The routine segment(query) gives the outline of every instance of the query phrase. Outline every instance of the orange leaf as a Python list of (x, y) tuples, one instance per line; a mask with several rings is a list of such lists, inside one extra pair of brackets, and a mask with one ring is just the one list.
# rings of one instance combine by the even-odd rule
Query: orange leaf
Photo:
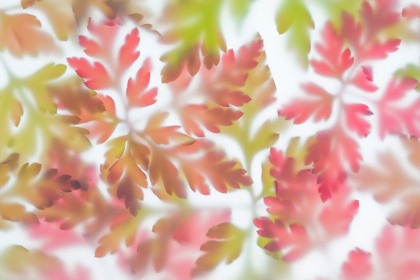
[(35, 16), (27, 14), (23, 14), (7, 15), (3, 13), (0, 13), (0, 50), (2, 51), (5, 49), (9, 50), (11, 54), (17, 57), (21, 57), (24, 55), (36, 56), (40, 53), (51, 53), (56, 48), (51, 37), (40, 30), (41, 23)]
[(126, 93), (128, 98), (131, 105), (142, 107), (149, 106), (156, 102), (157, 88), (153, 88), (145, 92), (146, 89), (149, 84), (150, 78), (150, 61), (148, 58), (141, 69), (138, 72), (134, 81), (131, 77), (127, 83), (127, 89)]

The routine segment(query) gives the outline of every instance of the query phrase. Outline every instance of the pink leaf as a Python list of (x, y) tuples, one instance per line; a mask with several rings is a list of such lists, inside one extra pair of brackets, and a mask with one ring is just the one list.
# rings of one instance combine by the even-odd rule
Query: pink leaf
[(412, 19), (420, 18), (420, 6), (419, 6), (415, 4), (412, 4), (408, 7), (403, 9), (402, 16), (407, 18)]
[(322, 60), (311, 60), (310, 62), (316, 73), (326, 76), (331, 77), (337, 78), (341, 78), (345, 71), (352, 66), (354, 60), (351, 56), (351, 51), (348, 49), (343, 50), (344, 46), (343, 39), (339, 37), (337, 33), (332, 24), (333, 23), (328, 22), (323, 29), (322, 36), (324, 40), (324, 44), (317, 43), (316, 47), (317, 51), (318, 51), (322, 58)]
[(85, 80), (85, 85), (92, 90), (105, 89), (111, 86), (112, 84), (111, 78), (109, 77), (108, 73), (101, 63), (95, 62), (92, 66), (85, 58), (68, 58), (67, 60), (70, 66), (75, 69), (76, 73)]
[(348, 261), (343, 264), (342, 268), (343, 274), (346, 280), (351, 280), (366, 279), (372, 273), (371, 254), (364, 251), (358, 248), (350, 252), (348, 256)]
[(357, 132), (359, 136), (364, 137), (366, 137), (370, 131), (370, 124), (361, 117), (374, 114), (369, 110), (369, 107), (363, 104), (354, 104), (346, 105), (348, 104), (345, 105), (346, 123), (350, 130)]
[(136, 50), (138, 46), (140, 41), (139, 32), (137, 28), (134, 28), (131, 33), (126, 36), (124, 45), (121, 48), (119, 54), (119, 63), (120, 69), (124, 71), (125, 70), (133, 64), (138, 58), (140, 54), (140, 52)]
[(384, 94), (378, 103), (379, 129), (380, 138), (384, 138), (386, 134), (392, 133), (393, 134), (403, 134), (418, 137), (420, 137), (420, 123), (417, 121), (420, 116), (420, 98), (415, 98), (417, 99), (407, 106), (399, 106), (394, 103), (401, 100), (407, 95), (409, 91), (415, 89), (418, 83), (415, 79), (409, 78), (405, 78), (400, 80), (392, 80), (389, 84)]
[(327, 120), (331, 116), (332, 108), (333, 97), (329, 93), (319, 86), (313, 83), (309, 83), (302, 85), (303, 90), (314, 98), (309, 98), (293, 100), (291, 104), (286, 105), (283, 109), (279, 110), (278, 113), (280, 116), (284, 116), (286, 120), (293, 119), (295, 124), (300, 124), (308, 120), (309, 117), (313, 115), (315, 123), (321, 120)]
[(93, 57), (97, 57), (101, 55), (102, 51), (102, 46), (95, 41), (90, 39), (85, 36), (79, 36), (79, 45), (85, 48), (84, 51), (87, 55)]
[(393, 40), (388, 40), (384, 42), (379, 42), (372, 44), (372, 46), (366, 50), (365, 54), (364, 52), (364, 57), (370, 59), (382, 59), (387, 57), (389, 53), (397, 51), (400, 44), (401, 40), (397, 39), (391, 39)]
[(351, 81), (352, 84), (357, 87), (363, 90), (368, 92), (372, 92), (377, 91), (378, 87), (372, 83), (373, 79), (372, 71), (371, 67), (362, 66), (361, 68), (355, 76)]

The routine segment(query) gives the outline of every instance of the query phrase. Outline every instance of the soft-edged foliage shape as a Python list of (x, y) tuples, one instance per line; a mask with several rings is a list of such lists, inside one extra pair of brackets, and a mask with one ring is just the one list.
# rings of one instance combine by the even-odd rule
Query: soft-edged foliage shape
[(40, 278), (48, 280), (56, 279), (58, 278), (67, 280), (74, 279), (89, 280), (90, 278), (88, 270), (81, 266), (76, 267), (72, 272), (67, 271), (60, 261), (55, 257), (47, 255), (40, 251), (30, 251), (22, 246), (15, 245), (7, 249), (0, 257), (2, 260), (2, 275), (10, 279), (17, 279), (22, 276), (28, 279), (38, 279)]
[[(95, 278), (140, 279), (317, 279), (315, 269), (324, 270), (324, 279), (413, 279), (420, 276), (419, 252), (420, 198), (418, 188), (420, 161), (420, 101), (418, 95), (420, 73), (415, 53), (420, 40), (418, 29), (420, 10), (418, 4), (400, 0), (283, 0), (271, 4), (263, 0), (179, 0), (157, 1), (116, 0), (10, 0), (0, 4), (0, 229), (3, 245), (0, 249), (0, 279), (86, 280)], [(275, 59), (282, 43), (289, 47), (299, 69)], [(362, 231), (386, 223), (372, 251), (365, 248), (369, 235)], [(337, 244), (345, 244), (341, 268), (330, 267), (337, 253)], [(304, 266), (314, 260), (313, 271)], [(385, 213), (374, 217), (370, 213)]]
[[(245, 154), (246, 163), (250, 165), (255, 155), (262, 150), (266, 149), (273, 145), (278, 140), (279, 134), (277, 134), (287, 126), (282, 118), (267, 119), (262, 123), (255, 133), (251, 134), (251, 129), (254, 119), (262, 113), (268, 107), (276, 101), (274, 94), (276, 89), (275, 83), (270, 76), (270, 69), (265, 63), (266, 53), (262, 51), (263, 41), (259, 39), (252, 43), (249, 47), (244, 47), (238, 51), (239, 55), (238, 60), (244, 65), (250, 68), (248, 72), (242, 76), (243, 82), (241, 85), (242, 99), (247, 100), (246, 104), (242, 104), (243, 117), (232, 125), (223, 127), (222, 132), (237, 140)], [(247, 56), (253, 60), (246, 60), (241, 56)], [(231, 55), (228, 51), (226, 56)]]
[(358, 248), (348, 253), (348, 259), (342, 266), (342, 279), (350, 280), (351, 279), (384, 279), (388, 280), (395, 279), (414, 279), (420, 277), (420, 265), (418, 257), (418, 251), (420, 244), (419, 235), (419, 231), (405, 227), (393, 227), (389, 225), (383, 229), (381, 234), (377, 239), (375, 243), (375, 251), (371, 253), (366, 252)]
[[(1, 123), (3, 130), (3, 134), (1, 140), (0, 155), (7, 156), (7, 149), (11, 147), (15, 152), (20, 154), (21, 159), (24, 161), (38, 152), (46, 151), (53, 142), (58, 141), (65, 143), (67, 148), (74, 151), (83, 151), (90, 147), (90, 143), (86, 137), (87, 130), (74, 126), (81, 120), (73, 115), (63, 114), (57, 111), (57, 106), (54, 101), (54, 97), (50, 90), (56, 83), (56, 79), (62, 76), (67, 67), (61, 64), (56, 65), (51, 63), (43, 67), (28, 77), (19, 78), (8, 72), (10, 81), (7, 86), (0, 90), (2, 97), (2, 109), (1, 113), (2, 117)], [(35, 141), (25, 141), (39, 134), (43, 139), (42, 144)], [(13, 125), (17, 128), (13, 130)]]
[[(362, 159), (356, 139), (353, 137), (354, 133), (360, 137), (366, 137), (370, 131), (370, 124), (365, 117), (373, 114), (367, 105), (360, 103), (348, 103), (344, 97), (351, 86), (367, 92), (374, 92), (378, 88), (372, 83), (373, 79), (372, 69), (366, 63), (373, 60), (386, 58), (390, 52), (396, 51), (400, 41), (396, 39), (381, 39), (381, 32), (394, 25), (398, 19), (398, 15), (394, 10), (394, 1), (377, 1), (373, 7), (369, 2), (364, 2), (360, 11), (360, 16), (363, 20), (363, 25), (356, 21), (354, 17), (343, 11), (341, 17), (341, 27), (338, 31), (331, 22), (327, 22), (322, 32), (323, 43), (316, 43), (316, 49), (321, 59), (311, 59), (310, 63), (315, 73), (338, 81), (341, 85), (337, 93), (330, 92), (315, 83), (304, 84), (302, 88), (307, 94), (315, 97), (294, 100), (279, 110), (279, 114), (289, 119), (293, 119), (295, 124), (303, 123), (312, 117), (315, 122), (332, 118), (332, 109), (336, 102), (339, 111), (331, 128), (317, 133), (316, 141), (309, 147), (310, 151), (307, 158), (307, 163), (313, 162), (313, 172), (318, 174), (319, 192), (323, 201), (329, 200), (345, 181), (350, 171), (357, 172), (359, 168), (359, 163)], [(380, 102), (378, 106), (380, 111), (382, 106)]]
[(311, 44), (309, 31), (314, 28), (314, 23), (304, 3), (300, 0), (287, 0), (281, 5), (276, 17), (277, 31), (281, 34), (288, 32), (289, 33), (289, 47), (296, 52), (300, 61), (305, 67), (308, 66), (308, 54), (311, 48)]
[[(372, 193), (375, 200), (382, 204), (385, 204), (397, 201), (402, 203), (396, 209), (394, 208), (388, 219), (390, 223), (405, 226), (409, 224), (412, 228), (416, 229), (420, 227), (420, 210), (418, 202), (420, 198), (418, 190), (418, 184), (415, 174), (412, 174), (403, 167), (404, 162), (399, 159), (392, 153), (383, 153), (378, 156), (378, 160), (381, 162), (381, 166), (364, 166), (359, 173), (354, 178), (355, 183), (358, 188), (363, 191), (367, 191)], [(405, 139), (406, 144), (411, 151), (416, 151), (420, 147), (418, 141)], [(414, 155), (414, 159), (419, 158)]]
[(263, 247), (270, 252), (275, 252), (283, 250), (288, 250), (281, 258), (285, 261), (293, 261), (301, 257), (314, 247), (323, 246), (332, 239), (345, 234), (359, 206), (358, 201), (348, 201), (349, 190), (343, 187), (326, 203), (321, 203), (317, 191), (317, 181), (316, 176), (299, 158), (304, 158), (305, 154), (293, 154), (300, 149), (297, 147), (299, 139), (295, 137), (285, 156), (281, 151), (271, 148), (269, 159), (271, 164), (270, 175), (274, 181), (275, 191), (274, 196), (268, 196), (264, 198), (264, 202), (268, 206), (267, 211), (271, 215), (272, 219), (265, 217), (254, 220), (254, 224), (258, 229), (258, 233), (261, 237), (268, 238)]
[(418, 83), (415, 79), (405, 78), (400, 80), (396, 79), (391, 81), (382, 97), (378, 102), (379, 128), (380, 137), (383, 137), (387, 134), (391, 134), (405, 135), (419, 137), (420, 135), (420, 128), (417, 123), (416, 119), (420, 106), (420, 99), (416, 97), (416, 100), (412, 101), (410, 105), (406, 106), (401, 106), (395, 105), (409, 95), (410, 91), (418, 85)]
[[(156, 272), (164, 271), (176, 279), (183, 279), (191, 277), (191, 272), (197, 269), (195, 261), (200, 253), (199, 249), (202, 249), (207, 238), (205, 233), (214, 225), (226, 221), (230, 218), (229, 211), (215, 211), (211, 213), (206, 211), (195, 211), (195, 213), (191, 212), (177, 212), (167, 218), (160, 219), (153, 227), (152, 231), (153, 237), (140, 237), (137, 246), (137, 253), (128, 257), (128, 262), (132, 269), (137, 273), (145, 273), (148, 267), (149, 260)], [(201, 264), (197, 260), (197, 265)]]
[(206, 253), (198, 258), (196, 262), (197, 267), (192, 271), (196, 275), (202, 273), (202, 272), (211, 270), (222, 261), (226, 258), (226, 263), (229, 264), (239, 257), (242, 249), (245, 233), (240, 229), (230, 223), (223, 223), (211, 228), (206, 235), (213, 240), (208, 241), (201, 246), (200, 250)]
[(28, 55), (35, 56), (42, 52), (50, 52), (54, 45), (53, 39), (46, 33), (41, 30), (41, 23), (35, 16), (27, 14), (8, 15), (0, 12), (0, 21), (1, 25), (0, 32), (0, 51), (4, 51), (6, 49), (13, 55), (17, 57), (21, 57), (24, 55)]
[[(163, 40), (168, 43), (172, 42), (181, 41), (178, 47), (162, 56), (161, 60), (168, 63), (162, 71), (162, 82), (169, 82), (175, 80), (180, 74), (185, 64), (189, 73), (193, 76), (197, 73), (201, 66), (200, 57), (200, 51), (204, 57), (203, 63), (208, 70), (219, 63), (220, 57), (220, 49), (226, 52), (226, 44), (222, 34), (218, 23), (223, 1), (219, 0), (211, 1), (206, 1), (202, 0), (196, 1), (183, 1), (175, 0), (167, 6), (162, 18), (168, 25), (172, 25), (168, 31), (163, 34)], [(207, 13), (201, 13), (204, 9)], [(172, 24), (176, 22), (176, 25)]]
[[(224, 161), (224, 153), (213, 150), (211, 143), (204, 141), (196, 141), (179, 131), (179, 126), (167, 126), (163, 125), (168, 113), (162, 113), (154, 114), (148, 121), (144, 130), (138, 130), (129, 124), (130, 134), (113, 139), (108, 142), (109, 149), (107, 153), (105, 162), (101, 167), (102, 177), (113, 187), (111, 191), (119, 199), (123, 199), (127, 208), (136, 216), (140, 206), (138, 200), (143, 200), (143, 190), (139, 187), (148, 188), (146, 172), (148, 173), (152, 184), (158, 193), (163, 188), (169, 196), (173, 194), (181, 198), (186, 198), (185, 182), (179, 177), (175, 162), (179, 165), (188, 184), (193, 191), (198, 190), (204, 194), (209, 194), (209, 189), (204, 180), (208, 179), (219, 192), (227, 192), (227, 187), (238, 188), (242, 185), (247, 186), (251, 184), (250, 178), (245, 175), (246, 171), (236, 167), (235, 161)], [(125, 41), (118, 54), (118, 60), (112, 56), (110, 45), (119, 29), (116, 22), (110, 22), (106, 24), (98, 24), (90, 23), (88, 27), (92, 34), (98, 36), (99, 42), (83, 36), (78, 39), (86, 54), (92, 57), (100, 57), (114, 67), (108, 70), (101, 63), (96, 61), (92, 64), (84, 58), (69, 58), (68, 62), (85, 81), (86, 87), (96, 90), (112, 88), (118, 92), (121, 92), (115, 81), (119, 81), (124, 71), (136, 61), (140, 54), (136, 49), (140, 41), (138, 29), (134, 29), (131, 33), (127, 35)], [(157, 92), (155, 87), (144, 92), (149, 83), (150, 75), (150, 62), (146, 61), (138, 71), (136, 77), (128, 80), (126, 89), (121, 98), (127, 111), (134, 107), (141, 107), (154, 105)], [(127, 123), (128, 119), (122, 119), (116, 115), (114, 101), (110, 96), (104, 97), (105, 111), (87, 118), (81, 117), (82, 123), (91, 119), (98, 134), (102, 134), (99, 139), (100, 143), (104, 142), (112, 135), (113, 131), (119, 123)], [(189, 154), (196, 154), (200, 156), (189, 159)], [(214, 93), (214, 98), (223, 93)], [(111, 128), (103, 134), (106, 127)], [(235, 95), (231, 102), (235, 102)], [(111, 121), (114, 125), (110, 126)]]

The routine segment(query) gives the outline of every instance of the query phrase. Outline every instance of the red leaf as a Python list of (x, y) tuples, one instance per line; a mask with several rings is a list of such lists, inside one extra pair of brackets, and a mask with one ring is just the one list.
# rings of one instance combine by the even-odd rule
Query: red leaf
[(109, 77), (108, 73), (101, 63), (95, 61), (92, 66), (85, 58), (68, 58), (67, 60), (70, 66), (75, 69), (76, 73), (85, 80), (85, 85), (89, 88), (95, 90), (101, 89), (105, 89), (111, 86), (112, 84), (111, 78)]
[(372, 68), (370, 67), (362, 66), (361, 69), (362, 67), (362, 71), (365, 76), (367, 80), (372, 82), (373, 80)]
[(332, 192), (336, 191), (347, 180), (347, 165), (355, 172), (357, 172), (359, 168), (359, 162), (362, 158), (358, 150), (357, 142), (344, 133), (341, 129), (337, 128), (335, 130), (318, 132), (315, 143), (309, 148), (308, 154), (305, 160), (307, 164), (314, 162), (312, 171), (318, 175), (319, 192), (321, 195), (322, 202), (331, 198)]
[(317, 51), (318, 51), (322, 58), (322, 60), (311, 60), (310, 62), (316, 73), (326, 76), (338, 78), (341, 78), (345, 71), (352, 66), (354, 60), (351, 56), (351, 51), (348, 49), (343, 50), (344, 46), (343, 39), (339, 37), (337, 33), (332, 24), (333, 23), (328, 22), (323, 29), (322, 36), (324, 40), (324, 44), (317, 43), (316, 47)]
[(393, 40), (388, 40), (384, 42), (379, 42), (372, 44), (372, 46), (367, 49), (364, 54), (364, 58), (371, 59), (382, 59), (387, 57), (388, 53), (397, 51), (400, 44), (401, 40), (397, 39), (391, 39)]
[(327, 120), (331, 115), (332, 109), (333, 97), (329, 93), (319, 86), (313, 83), (309, 83), (302, 85), (303, 90), (310, 95), (314, 97), (312, 100), (307, 98), (294, 100), (291, 104), (287, 105), (282, 109), (278, 111), (279, 116), (284, 116), (286, 120), (293, 119), (295, 124), (300, 124), (304, 122), (312, 115), (314, 115), (314, 121), (318, 122), (321, 120)]
[(348, 201), (349, 191), (346, 187), (340, 188), (330, 201), (324, 203), (320, 200), (317, 190), (317, 176), (311, 173), (309, 168), (296, 165), (294, 157), (284, 157), (283, 153), (271, 148), (269, 159), (273, 166), (270, 173), (275, 182), (276, 197), (264, 197), (264, 202), (267, 206), (267, 212), (275, 217), (274, 221), (266, 217), (253, 220), (258, 229), (257, 233), (261, 236), (272, 240), (264, 248), (271, 252), (288, 251), (283, 257), (283, 261), (295, 261), (317, 246), (325, 246), (325, 242), (347, 233), (351, 222), (358, 209), (358, 201)]
[(378, 87), (372, 83), (373, 79), (372, 71), (371, 67), (362, 66), (361, 68), (356, 75), (352, 78), (351, 83), (357, 87), (358, 87), (363, 90), (368, 92), (372, 92), (377, 91)]
[(307, 252), (310, 247), (310, 240), (305, 228), (302, 226), (295, 224), (291, 224), (288, 228), (279, 220), (272, 221), (265, 217), (254, 220), (254, 225), (261, 229), (256, 232), (263, 237), (276, 239), (269, 243), (264, 247), (267, 251), (274, 252), (286, 249), (290, 249), (287, 254), (283, 256), (282, 260), (286, 262), (291, 262), (296, 260), (303, 256)]
[(347, 125), (350, 130), (357, 132), (358, 135), (362, 137), (366, 137), (370, 131), (370, 124), (361, 117), (374, 114), (369, 110), (369, 107), (363, 104), (349, 104), (351, 105), (346, 104), (344, 108), (345, 108), (346, 120)]
[(127, 89), (126, 93), (131, 105), (142, 107), (149, 106), (156, 102), (157, 88), (153, 88), (145, 92), (145, 91), (149, 84), (150, 78), (150, 60), (146, 60), (143, 66), (137, 73), (135, 80), (130, 78), (127, 83)]

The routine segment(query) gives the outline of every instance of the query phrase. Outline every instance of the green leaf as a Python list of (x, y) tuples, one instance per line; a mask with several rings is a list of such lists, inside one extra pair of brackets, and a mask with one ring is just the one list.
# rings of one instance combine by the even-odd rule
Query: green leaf
[(240, 20), (244, 18), (248, 12), (253, 1), (254, 0), (231, 0), (230, 3), (230, 5), (231, 11), (234, 17), (238, 20)]
[(163, 16), (163, 20), (171, 28), (168, 32), (164, 33), (162, 38), (164, 42), (171, 43), (178, 43), (176, 47), (162, 56), (160, 60), (167, 63), (162, 72), (162, 81), (166, 83), (175, 80), (180, 74), (185, 64), (193, 77), (198, 71), (201, 64), (199, 56), (200, 49), (204, 57), (204, 65), (209, 69), (218, 64), (220, 59), (219, 49), (226, 51), (226, 45), (220, 29), (220, 15), (223, 1), (219, 0), (214, 0), (210, 1), (206, 0), (174, 0), (165, 10)]
[(23, 80), (23, 84), (30, 89), (36, 101), (38, 108), (43, 112), (48, 112), (54, 114), (58, 111), (50, 95), (48, 88), (48, 83), (52, 80), (54, 80), (60, 77), (65, 73), (66, 69), (66, 65), (50, 63), (42, 68), (38, 71), (29, 77)]
[(309, 30), (314, 28), (314, 23), (311, 16), (306, 7), (301, 0), (286, 0), (284, 4), (280, 8), (277, 14), (276, 19), (277, 29), (280, 35), (288, 32), (288, 44), (291, 49), (296, 52), (301, 63), (306, 67), (308, 67), (308, 55), (311, 48), (310, 34)]
[(206, 252), (206, 253), (196, 260), (196, 266), (193, 270), (193, 275), (199, 275), (213, 269), (225, 259), (227, 264), (231, 263), (239, 257), (241, 253), (246, 233), (234, 225), (228, 222), (213, 227), (207, 232), (207, 237), (214, 239), (207, 242), (201, 246), (200, 250)]

